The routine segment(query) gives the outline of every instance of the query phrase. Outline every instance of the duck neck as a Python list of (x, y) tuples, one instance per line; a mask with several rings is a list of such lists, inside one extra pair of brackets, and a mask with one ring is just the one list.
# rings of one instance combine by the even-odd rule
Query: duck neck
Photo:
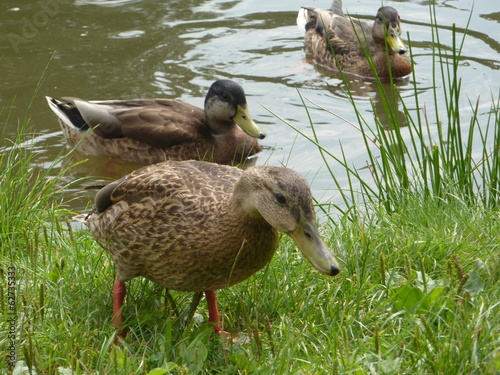
[[(206, 123), (212, 135), (216, 137), (228, 132), (228, 129), (234, 128), (235, 124), (232, 118), (228, 113), (228, 107), (226, 103), (221, 102), (210, 99), (205, 102), (205, 109)], [(233, 117), (235, 114), (233, 112)]]
[(207, 118), (207, 122), (208, 128), (209, 128), (212, 135), (216, 138), (224, 137), (225, 136), (230, 133), (230, 129), (234, 128), (235, 126), (234, 122), (232, 120), (230, 121), (225, 120), (223, 121), (220, 119), (213, 119)]
[(260, 219), (264, 221), (264, 219), (255, 206), (253, 199), (250, 198), (252, 194), (253, 186), (252, 179), (248, 174), (249, 170), (245, 170), (235, 185), (233, 193), (231, 199), (231, 211), (235, 213), (239, 217), (244, 217), (250, 219)]

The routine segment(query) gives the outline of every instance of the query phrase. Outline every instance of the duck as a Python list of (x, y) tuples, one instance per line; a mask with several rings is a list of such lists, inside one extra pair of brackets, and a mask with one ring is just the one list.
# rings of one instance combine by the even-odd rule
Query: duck
[(147, 165), (169, 160), (203, 160), (221, 164), (232, 165), (242, 164), (250, 157), (257, 155), (261, 150), (257, 139), (265, 139), (265, 134), (255, 123), (250, 115), (244, 90), (241, 85), (231, 80), (221, 79), (212, 84), (206, 96), (203, 109), (175, 99), (146, 99), (87, 101), (76, 98), (66, 97), (62, 101), (46, 96), (48, 105), (58, 118), (64, 135), (69, 145), (86, 155), (102, 156), (140, 165)]
[(209, 321), (214, 327), (214, 334), (223, 333), (217, 302), (216, 291), (244, 281), (269, 263), (277, 248), (281, 232), (291, 237), (306, 259), (321, 273), (331, 276), (338, 275), (340, 268), (339, 263), (322, 240), (316, 222), (311, 190), (305, 178), (297, 172), (286, 167), (254, 166), (244, 169), (202, 161), (168, 161), (143, 167), (102, 188), (95, 196), (95, 207), (87, 216), (85, 222), (93, 236), (111, 257), (116, 267), (117, 275), (113, 288), (113, 310), (112, 325), (124, 336), (122, 310), (126, 293), (126, 282), (137, 277), (143, 277), (170, 290), (205, 294), (208, 305)]
[[(412, 71), (412, 65), (407, 48), (401, 37), (402, 30), (400, 16), (395, 8), (388, 6), (384, 6), (378, 9), (374, 22), (370, 23), (351, 17), (347, 17), (342, 10), (342, 0), (333, 0), (330, 10), (326, 10), (310, 7), (303, 7), (298, 11), (297, 24), (299, 28), (305, 35), (304, 40), (305, 48), (314, 58), (316, 62), (326, 67), (364, 77), (374, 77), (374, 70), (378, 77), (386, 79), (390, 77), (399, 79), (408, 76)], [(371, 60), (367, 57), (371, 55)]]

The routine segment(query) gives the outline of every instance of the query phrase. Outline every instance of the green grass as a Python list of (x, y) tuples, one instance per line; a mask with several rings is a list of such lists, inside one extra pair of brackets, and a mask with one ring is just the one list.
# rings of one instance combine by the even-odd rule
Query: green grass
[[(445, 103), (434, 104), (447, 109), (445, 118), (428, 119), (422, 108), (414, 114), (405, 108), (411, 142), (405, 142), (395, 114), (389, 131), (380, 123), (370, 124), (359, 114), (358, 128), (365, 139), (371, 172), (370, 179), (364, 179), (345, 154), (337, 157), (322, 147), (316, 135), (302, 134), (320, 147), (326, 167), (336, 162), (343, 165), (351, 185), (338, 187), (345, 204), (340, 219), (325, 224), (322, 230), (325, 239), (344, 266), (340, 275), (332, 279), (314, 271), (285, 235), (271, 264), (248, 280), (218, 294), (225, 329), (234, 333), (242, 332), (241, 340), (235, 343), (212, 337), (204, 301), (198, 308), (199, 319), (185, 330), (178, 314), (189, 306), (190, 294), (172, 293), (177, 306), (172, 306), (162, 288), (139, 278), (129, 282), (124, 316), (129, 335), (122, 345), (113, 345), (115, 332), (111, 326), (113, 263), (86, 230), (73, 227), (63, 201), (65, 169), (59, 171), (60, 157), (49, 169), (36, 166), (36, 155), (21, 144), (31, 137), (28, 119), (19, 121), (19, 136), (0, 155), (0, 242), (1, 291), (0, 373), (7, 373), (9, 348), (12, 344), (18, 359), (41, 374), (71, 373), (76, 374), (361, 374), (495, 374), (500, 372), (500, 232), (498, 194), (500, 136), (498, 99), (493, 98), (488, 122), (479, 124), (476, 101), (471, 101), (472, 115), (470, 126), (479, 128), (483, 147), (478, 160), (473, 158), (471, 133), (463, 135), (458, 105), (460, 82), (454, 63), (460, 56), (437, 50), (438, 67), (450, 67), (436, 72), (447, 83)], [(9, 284), (9, 267), (15, 267), (15, 311), (12, 316)], [(397, 90), (386, 97), (389, 112), (398, 96)], [(430, 126), (439, 126), (439, 138), (430, 137)], [(15, 325), (8, 325), (10, 317), (15, 315)], [(379, 81), (381, 91), (389, 86)], [(320, 206), (327, 214), (332, 208)]]
[[(42, 374), (55, 374), (58, 367), (70, 368), (77, 374), (145, 374), (156, 368), (173, 368), (172, 373), (190, 374), (207, 373), (317, 374), (326, 373), (447, 373), (496, 373), (500, 368), (498, 331), (500, 327), (499, 300), (499, 235), (498, 212), (485, 207), (473, 206), (464, 201), (450, 199), (445, 206), (441, 200), (411, 198), (400, 204), (397, 212), (388, 213), (381, 204), (369, 218), (360, 217), (354, 222), (346, 217), (334, 228), (324, 228), (324, 237), (344, 264), (341, 275), (333, 279), (316, 273), (294, 248), (292, 241), (285, 237), (277, 254), (269, 266), (246, 282), (218, 293), (226, 330), (233, 332), (261, 331), (262, 335), (247, 336), (249, 343), (224, 343), (217, 337), (211, 337), (211, 326), (199, 324), (185, 331), (178, 328), (173, 309), (165, 300), (165, 291), (152, 283), (137, 279), (131, 281), (124, 314), (130, 334), (123, 345), (112, 346), (114, 331), (110, 324), (111, 312), (111, 288), (114, 278), (114, 269), (107, 256), (86, 231), (74, 231), (51, 201), (58, 196), (57, 192), (27, 216), (32, 231), (24, 224), (25, 234), (13, 236), (2, 244), (2, 269), (15, 264), (18, 283), (16, 292), (18, 325), (16, 345), (21, 359), (36, 367)], [(174, 297), (180, 309), (188, 307), (189, 295), (177, 292)], [(0, 346), (4, 351), (7, 332), (2, 330)], [(197, 311), (206, 319), (206, 309), (203, 302)], [(2, 290), (2, 310), (7, 307), (6, 292)]]

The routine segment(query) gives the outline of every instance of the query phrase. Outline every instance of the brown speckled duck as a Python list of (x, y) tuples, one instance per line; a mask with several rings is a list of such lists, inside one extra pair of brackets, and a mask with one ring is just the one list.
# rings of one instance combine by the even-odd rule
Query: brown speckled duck
[(256, 138), (262, 139), (266, 136), (249, 115), (244, 89), (232, 80), (218, 80), (211, 85), (205, 100), (204, 110), (192, 105), (173, 99), (145, 99), (98, 101), (86, 101), (74, 98), (66, 98), (62, 101), (47, 97), (48, 104), (58, 118), (65, 136), (70, 146), (77, 146), (78, 150), (84, 154), (108, 157), (138, 164), (151, 164), (169, 160), (204, 160), (224, 164), (239, 164), (260, 151)]
[(95, 211), (88, 216), (86, 223), (96, 239), (112, 257), (117, 269), (117, 279), (114, 285), (113, 325), (120, 331), (122, 327), (121, 310), (125, 296), (125, 282), (139, 276), (144, 277), (169, 289), (190, 292), (205, 292), (209, 308), (209, 321), (213, 323), (215, 332), (221, 332), (216, 296), (216, 290), (240, 283), (264, 267), (271, 259), (278, 245), (279, 232), (285, 233), (293, 239), (308, 261), (320, 272), (333, 276), (339, 273), (339, 265), (319, 236), (309, 185), (301, 175), (288, 168), (259, 166), (243, 170), (233, 167), (198, 161), (168, 161), (139, 169), (100, 190), (95, 199)]
[[(342, 10), (342, 0), (333, 0), (330, 11), (309, 7), (304, 7), (298, 12), (297, 25), (305, 34), (305, 45), (307, 50), (319, 64), (346, 72), (368, 77), (374, 76), (372, 67), (366, 57), (367, 53), (372, 56), (374, 68), (380, 78), (387, 78), (391, 75), (395, 78), (401, 78), (410, 74), (412, 70), (410, 58), (405, 45), (401, 38), (402, 31), (399, 14), (395, 8), (385, 6), (378, 10), (374, 23), (362, 22), (356, 18), (346, 17)], [(363, 41), (363, 48), (359, 41)]]

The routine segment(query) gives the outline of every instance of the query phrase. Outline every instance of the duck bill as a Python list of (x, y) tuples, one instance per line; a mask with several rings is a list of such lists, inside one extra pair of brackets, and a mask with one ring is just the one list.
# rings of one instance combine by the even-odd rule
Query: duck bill
[(398, 29), (393, 27), (389, 27), (389, 29), (387, 32), (387, 43), (391, 52), (391, 53), (398, 54), (403, 54), (408, 51), (405, 45), (405, 44), (401, 38)]
[(253, 137), (260, 139), (264, 139), (266, 135), (255, 123), (251, 117), (247, 107), (246, 103), (244, 106), (238, 105), (236, 114), (233, 118), (234, 122), (239, 125), (244, 132)]
[(331, 276), (335, 276), (341, 271), (338, 263), (321, 239), (316, 224), (302, 219), (295, 231), (289, 234), (299, 248), (306, 259), (311, 263), (314, 268), (323, 273)]

